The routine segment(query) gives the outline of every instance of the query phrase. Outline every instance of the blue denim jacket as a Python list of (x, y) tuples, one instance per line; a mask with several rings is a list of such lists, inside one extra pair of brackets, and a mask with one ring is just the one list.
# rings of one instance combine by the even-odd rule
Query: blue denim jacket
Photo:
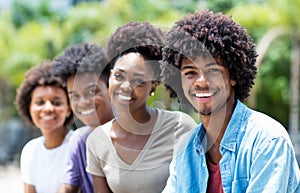
[[(275, 120), (264, 114), (251, 110), (239, 101), (238, 101), (231, 119), (226, 130), (220, 145), (220, 151), (222, 155), (220, 162), (220, 166), (223, 189), (225, 193), (285, 193), (289, 193), (300, 192), (300, 176), (299, 167), (295, 157), (295, 153), (288, 134), (283, 126)], [(200, 123), (183, 149), (173, 159), (170, 165), (170, 176), (163, 193), (206, 193), (207, 182), (208, 178), (208, 171), (205, 158), (207, 137), (203, 125)]]

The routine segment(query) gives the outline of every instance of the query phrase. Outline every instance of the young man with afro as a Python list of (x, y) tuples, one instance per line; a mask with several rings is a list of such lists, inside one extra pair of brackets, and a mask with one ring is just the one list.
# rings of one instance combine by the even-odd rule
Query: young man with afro
[(167, 35), (166, 45), (163, 50), (162, 73), (163, 81), (169, 90), (171, 96), (178, 96), (179, 100), (185, 105), (195, 109), (199, 114), (201, 122), (195, 130), (191, 138), (185, 143), (185, 147), (174, 157), (170, 166), (170, 176), (163, 192), (168, 193), (172, 192), (204, 193), (237, 192), (268, 193), (272, 192), (285, 193), (300, 192), (300, 176), (299, 169), (292, 143), (286, 130), (279, 122), (264, 114), (250, 109), (242, 103), (249, 95), (249, 91), (253, 85), (257, 70), (255, 64), (257, 55), (252, 38), (248, 35), (246, 29), (233, 21), (231, 17), (220, 13), (215, 13), (205, 10), (181, 18), (171, 29)]
[(59, 56), (55, 59), (55, 72), (66, 81), (67, 85), (68, 96), (70, 101), (71, 108), (78, 119), (86, 125), (86, 126), (79, 128), (75, 131), (70, 143), (70, 154), (67, 169), (66, 167), (65, 177), (58, 191), (60, 193), (65, 193), (78, 192), (79, 188), (83, 193), (93, 193), (93, 185), (92, 176), (86, 172), (86, 140), (88, 136), (93, 130), (96, 127), (109, 121), (113, 118), (113, 114), (110, 100), (108, 96), (108, 79), (110, 70), (107, 57), (103, 49), (99, 45), (88, 43), (83, 43), (71, 46), (65, 50), (63, 54)]

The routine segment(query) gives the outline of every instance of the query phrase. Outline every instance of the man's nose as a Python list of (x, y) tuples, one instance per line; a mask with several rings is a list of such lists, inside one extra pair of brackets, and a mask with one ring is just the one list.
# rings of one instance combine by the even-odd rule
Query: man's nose
[(207, 79), (204, 72), (202, 71), (201, 70), (196, 78), (195, 83), (198, 84), (207, 84)]

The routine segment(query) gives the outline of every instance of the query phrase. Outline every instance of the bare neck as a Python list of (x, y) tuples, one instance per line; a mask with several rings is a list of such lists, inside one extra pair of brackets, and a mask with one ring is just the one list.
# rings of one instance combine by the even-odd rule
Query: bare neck
[(63, 143), (64, 140), (66, 135), (67, 135), (68, 131), (67, 129), (61, 129), (63, 130), (59, 130), (59, 131), (47, 134), (43, 134), (43, 135), (45, 138), (44, 144), (47, 149), (51, 149), (55, 148), (59, 146)]

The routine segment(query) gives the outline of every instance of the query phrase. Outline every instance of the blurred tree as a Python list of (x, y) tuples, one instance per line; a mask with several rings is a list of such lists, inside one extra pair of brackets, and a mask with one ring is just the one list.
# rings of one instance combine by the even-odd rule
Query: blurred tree
[[(297, 21), (291, 22), (291, 13), (295, 15), (299, 13), (294, 11), (288, 14), (286, 13), (291, 5), (281, 4), (275, 0), (246, 0), (242, 1), (234, 0), (207, 1), (201, 0), (185, 0), (181, 1), (169, 0), (146, 0), (142, 1), (136, 0), (110, 0), (79, 3), (65, 11), (59, 10), (54, 10), (49, 7), (49, 1), (41, 0), (41, 4), (31, 5), (28, 1), (22, 0), (17, 0), (11, 12), (1, 12), (0, 21), (0, 62), (0, 78), (6, 79), (13, 91), (20, 84), (23, 79), (24, 73), (27, 69), (39, 63), (45, 59), (51, 59), (64, 50), (67, 46), (84, 41), (96, 42), (104, 46), (108, 37), (117, 27), (133, 20), (140, 21), (148, 21), (160, 27), (166, 31), (182, 16), (192, 12), (196, 9), (202, 10), (208, 8), (215, 11), (222, 11), (233, 15), (234, 19), (245, 26), (256, 42), (271, 28), (282, 25), (285, 21), (290, 26), (295, 25)], [(279, 119), (284, 125), (288, 124), (288, 112), (290, 101), (289, 78), (290, 50), (293, 45), (288, 37), (284, 36), (272, 43), (272, 49), (268, 50), (262, 60), (262, 64), (259, 73), (254, 90), (257, 90), (257, 103), (256, 108), (271, 115)], [(167, 109), (176, 109), (180, 108), (175, 100), (167, 100), (166, 91), (160, 86), (156, 94), (149, 102), (155, 104), (155, 101), (161, 101)], [(279, 111), (269, 106), (280, 106)], [(278, 8), (282, 9), (279, 14)]]
[(300, 9), (300, 0), (288, 0), (284, 1), (276, 0), (269, 0), (258, 5), (241, 5), (234, 8), (231, 12), (237, 20), (248, 29), (254, 36), (258, 44), (258, 51), (260, 55), (258, 59), (259, 72), (257, 80), (249, 101), (250, 105), (259, 110), (267, 113), (276, 118), (288, 128), (291, 134), (292, 138), (298, 135), (299, 121), (299, 64), (300, 52), (299, 47), (300, 23), (297, 18), (300, 16), (299, 7)]
[(12, 12), (12, 21), (17, 28), (18, 28), (32, 21), (34, 21), (40, 23), (44, 23), (52, 21), (55, 19), (60, 20), (62, 20), (64, 16), (64, 12), (60, 10), (53, 10), (50, 5), (50, 1), (46, 0), (37, 1), (31, 2), (24, 0), (15, 0), (13, 1)]

